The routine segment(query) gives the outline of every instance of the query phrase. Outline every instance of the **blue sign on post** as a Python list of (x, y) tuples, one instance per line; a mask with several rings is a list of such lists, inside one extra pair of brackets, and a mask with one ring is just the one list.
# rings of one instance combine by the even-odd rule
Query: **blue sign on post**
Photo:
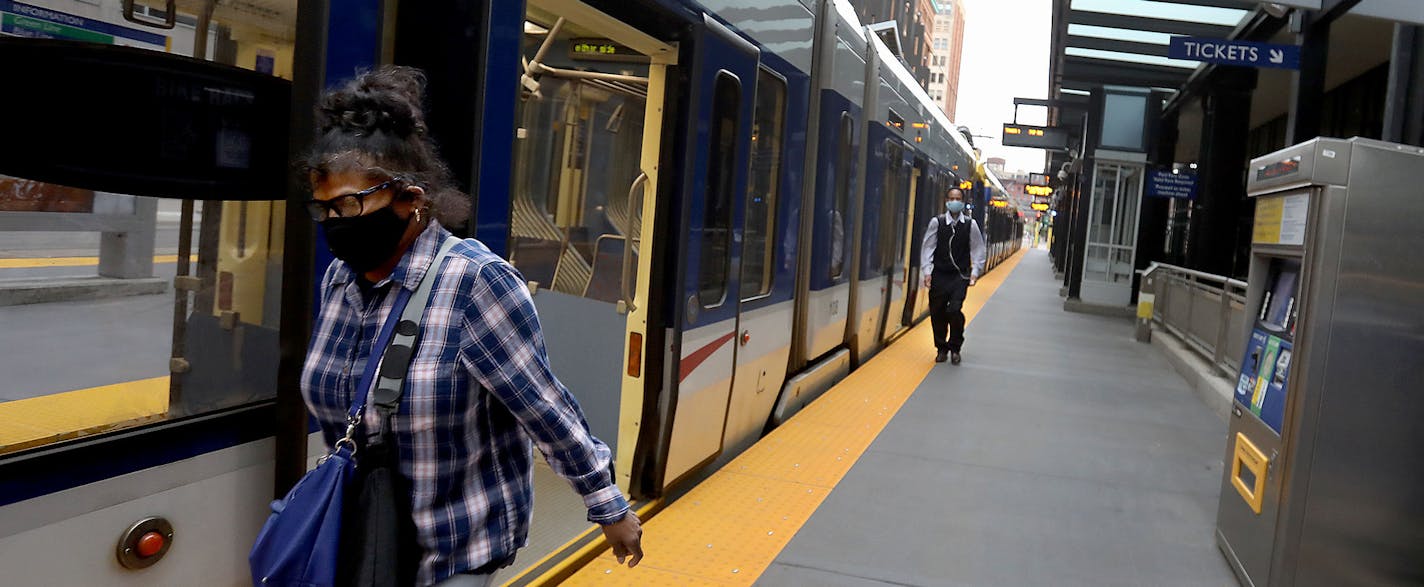
[(275, 55), (258, 50), (255, 60), (255, 71), (269, 75), (273, 75), (275, 70)]
[(1188, 173), (1174, 173), (1169, 169), (1152, 169), (1146, 179), (1146, 196), (1153, 197), (1194, 200), (1197, 194), (1197, 175)]
[(1283, 45), (1221, 39), (1175, 36), (1170, 39), (1169, 58), (1196, 61), (1228, 65), (1261, 68), (1300, 69), (1300, 47), (1295, 45)]

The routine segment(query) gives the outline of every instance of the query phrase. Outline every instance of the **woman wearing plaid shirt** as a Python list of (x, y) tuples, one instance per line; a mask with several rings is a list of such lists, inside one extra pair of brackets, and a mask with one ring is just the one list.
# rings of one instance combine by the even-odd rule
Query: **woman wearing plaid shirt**
[[(474, 239), (459, 242), (441, 268), (430, 266), (440, 244), (450, 234), (438, 221), (468, 218), (468, 198), (451, 187), (450, 174), (426, 133), (422, 108), (424, 77), (417, 69), (388, 67), (362, 76), (324, 95), (318, 108), (319, 134), (307, 163), (314, 198), (307, 207), (321, 224), (335, 257), (320, 285), (321, 303), (302, 377), (302, 393), (330, 445), (343, 434), (355, 386), (393, 302), (396, 287), (414, 290), (427, 271), (438, 271), (398, 410), (390, 424), (399, 448), (398, 466), (410, 491), (409, 509), (417, 544), (415, 584), (450, 586), (487, 585), (493, 572), (511, 562), (517, 549), (525, 545), (532, 512), (532, 440), (556, 473), (565, 478), (584, 499), (590, 521), (600, 524), (616, 555), (633, 567), (642, 558), (640, 522), (612, 480), (610, 449), (590, 433), (578, 403), (551, 371), (534, 307), (521, 277), (511, 266)], [(375, 409), (365, 414), (365, 430), (376, 430)]]

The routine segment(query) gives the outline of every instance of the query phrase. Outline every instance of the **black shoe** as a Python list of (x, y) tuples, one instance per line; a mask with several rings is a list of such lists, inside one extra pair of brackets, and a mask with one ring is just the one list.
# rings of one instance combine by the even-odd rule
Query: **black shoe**
[(947, 359), (947, 352), (943, 350), (939, 350), (937, 354), (935, 360), (936, 363), (944, 363)]
[(951, 363), (954, 365), (959, 365), (961, 362), (961, 354), (958, 352), (952, 352), (951, 355)]

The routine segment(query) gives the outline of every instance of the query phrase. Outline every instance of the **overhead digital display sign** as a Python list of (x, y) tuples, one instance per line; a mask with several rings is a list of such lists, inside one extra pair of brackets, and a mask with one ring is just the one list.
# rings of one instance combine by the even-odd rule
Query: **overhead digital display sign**
[(569, 58), (579, 60), (639, 62), (648, 60), (647, 56), (641, 54), (627, 47), (606, 39), (590, 38), (577, 38), (569, 40)]
[(1003, 124), (1002, 145), (1008, 147), (1020, 147), (1037, 148), (1053, 150), (1064, 150), (1068, 148), (1069, 135), (1066, 130), (1056, 127), (1043, 127), (1014, 124)]
[(1257, 168), (1257, 181), (1277, 178), (1298, 173), (1300, 169), (1301, 157), (1297, 156), (1290, 159), (1280, 161)]

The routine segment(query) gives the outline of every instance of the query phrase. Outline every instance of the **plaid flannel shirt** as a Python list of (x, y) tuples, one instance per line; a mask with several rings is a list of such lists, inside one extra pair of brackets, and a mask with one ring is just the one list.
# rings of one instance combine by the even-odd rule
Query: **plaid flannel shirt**
[[(456, 245), (436, 276), (399, 408), (391, 423), (399, 445), (400, 469), (412, 486), (411, 509), (423, 553), (417, 582), (425, 586), (509, 557), (525, 544), (532, 513), (532, 439), (553, 469), (583, 497), (591, 522), (608, 523), (621, 519), (629, 506), (612, 479), (611, 450), (591, 433), (577, 401), (551, 371), (534, 305), (519, 273), (478, 241), (466, 240)], [(415, 290), (448, 232), (434, 222), (421, 234), (388, 278), (364, 288), (347, 265), (337, 259), (327, 269), (321, 287), (321, 303), (302, 377), (302, 393), (309, 409), (319, 423), (328, 446), (343, 435), (354, 389), (395, 296), (386, 295), (394, 286)], [(365, 430), (374, 430), (375, 409), (366, 410)]]

